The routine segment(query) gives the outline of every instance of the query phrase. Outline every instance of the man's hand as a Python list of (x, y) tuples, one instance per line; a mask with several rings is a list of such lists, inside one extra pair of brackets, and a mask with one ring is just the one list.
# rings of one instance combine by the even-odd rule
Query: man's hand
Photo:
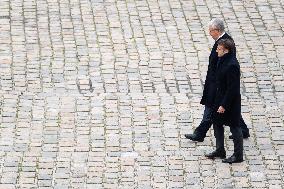
[(225, 111), (224, 107), (222, 106), (220, 106), (217, 111), (219, 113), (224, 113)]

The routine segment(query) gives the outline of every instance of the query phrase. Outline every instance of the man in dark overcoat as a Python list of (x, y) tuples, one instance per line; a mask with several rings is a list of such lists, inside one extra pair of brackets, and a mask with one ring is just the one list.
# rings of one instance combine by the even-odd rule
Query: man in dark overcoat
[(223, 160), (222, 162), (227, 163), (235, 163), (243, 161), (243, 139), (242, 132), (240, 126), (241, 105), (240, 82), (240, 69), (239, 64), (234, 53), (235, 49), (235, 45), (232, 39), (222, 39), (217, 42), (218, 46), (217, 47), (218, 58), (216, 72), (216, 92), (213, 104), (213, 113), (212, 117), (213, 123), (214, 133), (216, 140), (216, 150), (211, 153), (206, 155), (209, 158), (217, 158), (215, 157), (225, 158), (226, 154), (224, 146), (224, 129), (223, 125), (228, 125), (232, 134), (234, 146), (234, 152), (232, 156), (228, 158)]
[[(200, 124), (195, 130), (193, 134), (185, 134), (185, 137), (191, 140), (195, 141), (202, 142), (206, 136), (207, 131), (208, 131), (212, 124), (212, 108), (215, 97), (216, 91), (216, 67), (218, 59), (218, 56), (216, 51), (217, 47), (217, 42), (222, 39), (232, 39), (224, 30), (224, 23), (222, 20), (218, 19), (214, 19), (210, 21), (209, 26), (209, 33), (211, 37), (215, 40), (215, 43), (211, 51), (209, 58), (209, 62), (205, 83), (203, 93), (203, 95), (200, 103), (205, 106), (203, 117), (203, 118)], [(239, 120), (241, 128), (242, 128), (243, 136), (244, 138), (248, 138), (250, 136), (249, 131), (241, 115), (240, 116), (240, 120)], [(234, 55), (236, 55), (236, 51), (234, 48)], [(232, 136), (229, 137), (232, 138)]]

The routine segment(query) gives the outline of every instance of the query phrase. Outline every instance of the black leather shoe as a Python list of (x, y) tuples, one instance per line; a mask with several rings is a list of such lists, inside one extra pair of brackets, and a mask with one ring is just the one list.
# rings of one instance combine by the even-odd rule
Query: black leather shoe
[[(250, 137), (250, 134), (243, 134), (243, 139), (246, 139)], [(233, 139), (233, 136), (231, 135), (230, 134), (229, 139)]]
[(194, 141), (199, 142), (203, 142), (204, 140), (204, 138), (199, 137), (195, 134), (185, 134), (185, 136), (186, 138), (191, 140)]
[(223, 163), (227, 163), (231, 164), (234, 163), (238, 163), (243, 162), (243, 158), (237, 158), (237, 157), (233, 155), (233, 156), (230, 157), (222, 160)]
[(207, 158), (212, 159), (219, 157), (221, 159), (227, 158), (226, 157), (226, 152), (224, 151), (213, 151), (212, 153), (206, 154), (205, 155)]

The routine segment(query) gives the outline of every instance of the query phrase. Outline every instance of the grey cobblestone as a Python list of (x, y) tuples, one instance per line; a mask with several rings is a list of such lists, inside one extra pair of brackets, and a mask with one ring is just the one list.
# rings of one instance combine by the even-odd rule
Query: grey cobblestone
[[(33, 188), (45, 189), (50, 188), (136, 188), (140, 189), (161, 188), (283, 188), (284, 132), (283, 125), (284, 113), (284, 47), (283, 38), (284, 14), (283, 1), (269, 0), (264, 1), (174, 0), (164, 1), (142, 0), (138, 1), (94, 0), (2, 0), (0, 4), (0, 137), (0, 189)], [(242, 107), (243, 116), (250, 130), (251, 137), (244, 141), (245, 153), (245, 162), (233, 165), (225, 165), (219, 160), (212, 161), (205, 158), (204, 153), (212, 150), (215, 142), (212, 128), (208, 133), (203, 143), (193, 143), (184, 138), (184, 134), (193, 132), (202, 118), (203, 108), (199, 103), (201, 97), (207, 69), (209, 52), (213, 42), (207, 31), (207, 24), (213, 17), (219, 17), (225, 20), (226, 29), (235, 40), (242, 73), (241, 77)], [(233, 142), (226, 138), (228, 154), (233, 152)], [(225, 128), (226, 137), (230, 131)]]

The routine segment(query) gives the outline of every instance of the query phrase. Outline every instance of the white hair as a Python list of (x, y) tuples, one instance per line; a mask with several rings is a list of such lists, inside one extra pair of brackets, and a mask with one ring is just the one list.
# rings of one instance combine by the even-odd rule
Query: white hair
[(216, 19), (212, 19), (209, 23), (208, 25), (214, 29), (216, 29), (220, 31), (220, 32), (224, 32), (225, 30), (225, 28), (223, 20), (222, 20), (218, 18), (214, 18)]

